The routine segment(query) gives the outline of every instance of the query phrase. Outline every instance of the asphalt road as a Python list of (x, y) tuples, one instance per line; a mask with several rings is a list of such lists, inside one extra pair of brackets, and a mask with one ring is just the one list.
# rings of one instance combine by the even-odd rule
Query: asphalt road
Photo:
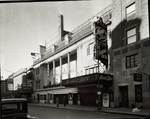
[(146, 119), (143, 117), (134, 116), (128, 115), (121, 115), (117, 114), (103, 113), (99, 112), (85, 111), (69, 109), (64, 109), (57, 107), (59, 108), (51, 107), (35, 106), (31, 106), (31, 104), (28, 108), (29, 113), (31, 116), (38, 117), (40, 119), (133, 119), (131, 118), (136, 119), (134, 118)]

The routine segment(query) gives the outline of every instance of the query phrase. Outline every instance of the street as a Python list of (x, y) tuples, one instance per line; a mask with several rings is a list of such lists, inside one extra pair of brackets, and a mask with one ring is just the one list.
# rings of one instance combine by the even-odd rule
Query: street
[(30, 111), (28, 111), (31, 116), (38, 117), (40, 119), (101, 119), (99, 118), (104, 119), (110, 119), (108, 118), (115, 119), (122, 119), (129, 118), (127, 119), (136, 118), (144, 119), (146, 118), (139, 116), (141, 117), (136, 116), (126, 115), (113, 114), (107, 113), (98, 112), (86, 111), (77, 110), (69, 109), (64, 109), (60, 107), (49, 107), (37, 106), (33, 106), (29, 105), (28, 110)]

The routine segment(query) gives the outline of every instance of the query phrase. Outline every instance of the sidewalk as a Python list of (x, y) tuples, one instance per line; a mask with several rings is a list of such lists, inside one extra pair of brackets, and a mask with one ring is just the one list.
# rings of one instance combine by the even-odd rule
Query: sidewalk
[[(130, 108), (108, 108), (102, 107), (102, 110), (98, 112), (108, 113), (123, 114), (131, 115), (142, 116), (148, 117), (150, 112), (150, 110), (146, 109), (140, 109), (140, 112), (132, 112), (132, 109)], [(71, 109), (78, 110), (91, 111), (95, 112), (97, 111), (97, 107), (91, 106), (74, 105), (66, 105), (66, 107), (63, 106), (63, 104), (59, 104), (59, 107), (56, 106), (56, 104), (52, 104), (38, 103), (29, 103), (29, 105), (40, 106), (50, 107), (59, 108)]]

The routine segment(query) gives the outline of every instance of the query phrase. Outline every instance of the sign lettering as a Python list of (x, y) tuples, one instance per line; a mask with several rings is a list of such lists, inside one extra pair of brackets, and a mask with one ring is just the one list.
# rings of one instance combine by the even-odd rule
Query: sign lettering
[(109, 81), (113, 80), (113, 77), (108, 75), (100, 75), (100, 80), (104, 80)]
[[(78, 77), (67, 79), (62, 81), (62, 85), (77, 85), (81, 84), (94, 83), (95, 82), (96, 84), (97, 80), (97, 73), (93, 74), (87, 75), (79, 77)], [(113, 76), (112, 75), (100, 74), (99, 80), (102, 81), (106, 81), (107, 82), (108, 81), (112, 81), (113, 80)]]

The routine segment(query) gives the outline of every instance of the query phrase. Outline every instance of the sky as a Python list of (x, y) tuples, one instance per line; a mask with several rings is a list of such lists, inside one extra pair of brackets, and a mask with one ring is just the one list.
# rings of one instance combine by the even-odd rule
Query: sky
[(6, 79), (10, 75), (15, 72), (16, 72), (22, 68), (26, 68), (32, 65), (33, 63), (33, 59), (31, 55), (31, 52), (39, 53), (39, 45), (45, 45), (45, 40), (49, 39), (57, 30), (58, 28), (58, 14), (62, 14), (64, 18), (64, 30), (68, 31), (72, 31), (80, 25), (105, 8), (111, 4), (112, 0), (93, 0), (89, 1), (78, 1), (48, 2), (28, 2), (6, 3), (1, 3), (0, 8), (0, 48), (1, 72), (2, 80)]

